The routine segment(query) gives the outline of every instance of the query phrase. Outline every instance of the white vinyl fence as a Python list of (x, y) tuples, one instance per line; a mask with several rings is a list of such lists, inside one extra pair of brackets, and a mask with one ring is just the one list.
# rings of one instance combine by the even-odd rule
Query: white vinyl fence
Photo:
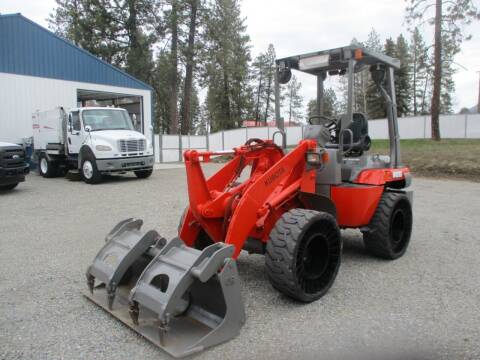
[[(177, 162), (182, 161), (182, 152), (187, 149), (218, 151), (223, 150), (229, 150), (245, 143), (249, 138), (271, 139), (273, 135), (278, 129), (274, 127), (257, 127), (255, 128), (242, 128), (214, 133), (205, 136), (189, 135), (155, 135), (155, 154), (157, 162)], [(460, 115), (441, 115), (440, 120), (440, 131), (442, 138), (480, 138), (480, 114), (462, 114)], [(399, 131), (401, 139), (426, 139), (431, 138), (431, 120), (430, 116), (411, 117), (399, 118)], [(369, 120), (369, 134), (372, 139), (388, 139), (388, 126), (386, 118), (377, 120)], [(295, 145), (303, 138), (303, 126), (286, 128), (287, 145)], [(277, 135), (274, 140), (277, 144), (281, 145), (281, 136)]]

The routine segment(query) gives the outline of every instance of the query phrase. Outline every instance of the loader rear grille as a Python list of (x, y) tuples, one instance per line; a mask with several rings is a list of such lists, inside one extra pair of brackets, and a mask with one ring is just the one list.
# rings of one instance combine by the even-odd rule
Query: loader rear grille
[(134, 152), (136, 153), (145, 151), (146, 145), (146, 141), (143, 139), (137, 139), (133, 140), (119, 140), (119, 146), (120, 152), (124, 153), (127, 152)]

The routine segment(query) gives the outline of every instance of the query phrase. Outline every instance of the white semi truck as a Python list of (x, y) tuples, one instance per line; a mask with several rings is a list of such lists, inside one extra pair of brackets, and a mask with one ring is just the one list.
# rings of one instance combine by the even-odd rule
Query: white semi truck
[(126, 109), (106, 107), (96, 107), (74, 108), (66, 110), (60, 107), (52, 110), (35, 112), (32, 117), (33, 123), (34, 154), (38, 161), (39, 174), (45, 177), (51, 177), (63, 175), (68, 171), (78, 171), (85, 182), (91, 184), (100, 183), (103, 174), (134, 172), (138, 178), (147, 178), (152, 174), (154, 162), (153, 143), (139, 132), (135, 130), (129, 115)]

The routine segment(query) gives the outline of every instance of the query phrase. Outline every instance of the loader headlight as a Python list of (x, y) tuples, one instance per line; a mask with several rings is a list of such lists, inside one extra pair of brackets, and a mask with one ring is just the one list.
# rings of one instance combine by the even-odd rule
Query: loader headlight
[(324, 151), (321, 151), (317, 152), (307, 152), (306, 155), (306, 161), (309, 165), (314, 166), (318, 166), (328, 161), (328, 153)]
[(319, 153), (315, 153), (314, 152), (310, 153), (307, 153), (306, 156), (306, 162), (310, 165), (319, 165), (321, 162), (321, 158)]
[(322, 67), (325, 67), (329, 65), (329, 55), (327, 54), (322, 54), (324, 55), (319, 55), (303, 58), (299, 60), (299, 64), (298, 65), (300, 70), (307, 70), (314, 69)]
[(110, 151), (113, 149), (109, 146), (105, 145), (96, 145), (95, 147), (97, 151)]

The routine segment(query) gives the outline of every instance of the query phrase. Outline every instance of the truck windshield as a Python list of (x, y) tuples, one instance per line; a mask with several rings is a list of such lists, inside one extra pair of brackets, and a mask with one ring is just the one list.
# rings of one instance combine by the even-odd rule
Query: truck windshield
[(128, 114), (126, 111), (122, 111), (109, 109), (94, 109), (90, 110), (84, 110), (82, 114), (84, 124), (84, 128), (87, 125), (91, 127), (91, 131), (108, 130), (135, 130)]

